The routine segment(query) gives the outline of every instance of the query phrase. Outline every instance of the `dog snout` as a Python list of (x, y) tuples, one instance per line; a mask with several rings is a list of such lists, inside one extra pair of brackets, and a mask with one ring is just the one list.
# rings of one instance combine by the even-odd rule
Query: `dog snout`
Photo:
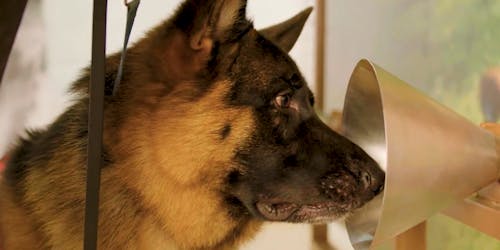
[(350, 201), (355, 195), (357, 191), (357, 183), (354, 177), (348, 171), (344, 171), (340, 171), (327, 173), (321, 180), (321, 188), (326, 195), (331, 199), (342, 202)]

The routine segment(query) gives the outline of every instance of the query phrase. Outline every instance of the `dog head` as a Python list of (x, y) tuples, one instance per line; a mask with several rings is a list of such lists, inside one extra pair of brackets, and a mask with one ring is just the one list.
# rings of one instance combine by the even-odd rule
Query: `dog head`
[(137, 162), (147, 162), (148, 168), (137, 168), (128, 172), (132, 179), (150, 190), (145, 196), (169, 218), (185, 218), (175, 222), (178, 228), (186, 220), (184, 229), (192, 234), (202, 227), (213, 228), (215, 220), (232, 225), (235, 219), (257, 217), (265, 220), (299, 222), (322, 222), (343, 216), (373, 198), (382, 188), (384, 175), (375, 162), (360, 148), (325, 125), (315, 113), (313, 95), (288, 52), (294, 45), (311, 10), (307, 9), (289, 20), (261, 31), (256, 31), (245, 15), (246, 0), (188, 0), (182, 4), (174, 16), (164, 24), (151, 31), (147, 37), (130, 50), (125, 70), (136, 67), (124, 74), (124, 82), (116, 99), (124, 101), (115, 109), (125, 109), (130, 118), (123, 125), (121, 137), (125, 144), (120, 147), (124, 159), (137, 153), (137, 148), (143, 148)]

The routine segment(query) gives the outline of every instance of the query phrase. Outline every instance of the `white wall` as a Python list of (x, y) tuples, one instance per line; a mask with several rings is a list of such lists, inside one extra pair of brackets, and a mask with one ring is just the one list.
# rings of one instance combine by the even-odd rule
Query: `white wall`
[[(92, 1), (49, 0), (44, 2), (44, 14), (47, 27), (48, 75), (51, 88), (64, 88), (77, 77), (81, 69), (89, 64), (91, 51), (91, 27)], [(262, 0), (250, 0), (248, 4), (249, 15), (254, 21), (256, 28), (261, 28), (282, 21), (303, 9), (314, 4), (314, 0), (297, 0), (293, 1), (281, 0), (270, 1)], [(146, 0), (141, 2), (131, 36), (131, 43), (141, 37), (149, 29), (167, 17), (173, 12), (180, 1)], [(291, 54), (296, 61), (309, 83), (313, 85), (314, 73), (314, 16), (312, 16)], [(126, 10), (121, 1), (108, 1), (108, 13), (107, 52), (111, 53), (119, 50), (122, 45), (125, 22), (125, 14)]]
[(38, 104), (41, 83), (46, 81), (45, 75), (43, 71), (45, 39), (44, 28), (40, 11), (40, 2), (37, 0), (33, 0), (28, 3), (25, 12), (25, 16), (21, 23), (21, 27), (18, 32), (7, 64), (0, 88), (0, 158), (11, 147), (18, 135), (24, 133), (24, 124), (33, 124), (33, 118), (36, 114), (35, 108)]

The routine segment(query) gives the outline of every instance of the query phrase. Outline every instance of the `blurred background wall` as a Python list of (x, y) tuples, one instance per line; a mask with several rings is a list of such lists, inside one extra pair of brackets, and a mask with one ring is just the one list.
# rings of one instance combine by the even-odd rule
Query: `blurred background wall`
[(37, 0), (31, 0), (27, 5), (24, 17), (14, 43), (5, 71), (0, 88), (0, 159), (11, 143), (15, 140), (17, 135), (25, 133), (25, 127), (37, 124), (42, 120), (34, 117), (35, 116), (39, 117), (39, 107), (44, 104), (39, 95), (41, 92), (41, 84), (46, 81), (45, 67), (46, 51), (46, 46), (45, 27), (41, 7), (41, 1)]
[(481, 75), (490, 68), (500, 65), (500, 30), (498, 26), (500, 22), (500, 1), (492, 0), (471, 1), (463, 0), (389, 0), (369, 1), (333, 0), (327, 2), (327, 35), (328, 39), (327, 46), (327, 80), (327, 109), (341, 108), (346, 85), (349, 76), (356, 62), (361, 58), (368, 58), (434, 98), (475, 122), (479, 122), (484, 119), (480, 109), (479, 88)]
[[(485, 112), (493, 112), (486, 109), (500, 109), (500, 81), (497, 73), (496, 87), (489, 88), (489, 96), (480, 94), (482, 76), (489, 69), (500, 66), (500, 1), (496, 0), (471, 1), (467, 0), (380, 0), (376, 1), (346, 0), (327, 0), (327, 63), (326, 104), (327, 110), (342, 109), (346, 85), (356, 62), (361, 58), (367, 58), (477, 124), (485, 120)], [(428, 224), (428, 250), (500, 249), (500, 242), (449, 218), (438, 214), (430, 219)], [(486, 108), (481, 109), (481, 101), (487, 102)]]

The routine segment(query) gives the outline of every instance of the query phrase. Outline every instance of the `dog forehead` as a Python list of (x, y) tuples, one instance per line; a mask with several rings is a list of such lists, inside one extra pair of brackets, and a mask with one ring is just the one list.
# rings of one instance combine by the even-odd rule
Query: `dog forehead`
[(234, 68), (234, 73), (240, 76), (245, 76), (255, 84), (265, 85), (270, 84), (278, 78), (289, 79), (294, 75), (301, 75), (294, 61), (290, 58), (288, 54), (282, 50), (255, 30), (249, 33), (242, 41), (241, 46), (236, 65)]
[(255, 30), (244, 36), (239, 43), (240, 47), (235, 61), (231, 69), (230, 75), (234, 83), (231, 89), (229, 99), (231, 104), (240, 105), (248, 105), (256, 107), (265, 106), (279, 92), (291, 87), (293, 79), (298, 77), (301, 86), (306, 86), (300, 72), (294, 62), (288, 55), (288, 54), (279, 48), (273, 43), (262, 36)]

